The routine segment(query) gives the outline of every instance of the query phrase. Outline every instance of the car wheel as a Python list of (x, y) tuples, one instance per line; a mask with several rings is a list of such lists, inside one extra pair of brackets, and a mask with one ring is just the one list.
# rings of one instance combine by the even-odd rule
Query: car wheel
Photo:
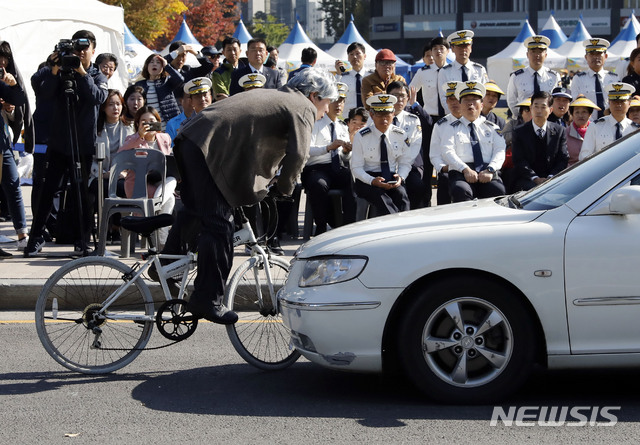
[(527, 378), (534, 360), (535, 346), (533, 324), (521, 300), (508, 289), (485, 278), (469, 276), (443, 280), (430, 286), (418, 295), (406, 309), (399, 331), (398, 340), (398, 352), (403, 368), (413, 382), (429, 397), (445, 403), (487, 403), (501, 399), (517, 389)]

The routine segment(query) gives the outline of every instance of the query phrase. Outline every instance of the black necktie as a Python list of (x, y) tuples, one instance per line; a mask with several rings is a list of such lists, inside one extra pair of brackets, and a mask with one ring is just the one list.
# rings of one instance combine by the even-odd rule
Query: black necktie
[(389, 165), (387, 149), (384, 133), (383, 135), (382, 133), (380, 141), (380, 148), (381, 168), (381, 172), (386, 181), (392, 180), (392, 177)]
[(462, 67), (461, 65), (461, 80), (464, 82), (468, 81), (468, 78), (464, 64)]
[(540, 87), (538, 79), (539, 78), (539, 74), (536, 70), (536, 72), (534, 72), (533, 84), (534, 90), (534, 94), (540, 92)]
[[(340, 168), (340, 161), (339, 156), (338, 149), (336, 149), (331, 151), (331, 160), (332, 170), (337, 172)], [(331, 142), (335, 141), (336, 137), (335, 128), (335, 123), (331, 121), (330, 125), (331, 137)]]
[(537, 132), (538, 136), (539, 139), (543, 139), (544, 135), (543, 130), (542, 128), (538, 128)]
[(392, 121), (393, 125), (398, 126), (399, 124), (397, 116), (394, 116), (393, 121), (393, 123)]
[(361, 93), (361, 77), (360, 73), (356, 73), (356, 83), (355, 87), (356, 97), (356, 103), (357, 107), (361, 107), (363, 106), (362, 102)]
[(445, 113), (445, 111), (440, 100), (439, 93), (437, 96), (438, 115), (440, 117), (444, 117)]
[(617, 124), (616, 122), (616, 127), (615, 140), (617, 140), (621, 138), (622, 136), (622, 126), (620, 122), (618, 122)]
[(602, 110), (598, 111), (597, 117), (599, 118), (603, 116), (603, 111), (605, 108), (604, 101), (604, 97), (602, 89), (602, 87), (599, 75), (597, 73), (594, 75), (595, 79), (596, 105)]
[(476, 171), (478, 172), (482, 171), (484, 166), (481, 148), (480, 144), (475, 131), (473, 123), (471, 123), (467, 126), (469, 127), (471, 143), (474, 161), (474, 166)]

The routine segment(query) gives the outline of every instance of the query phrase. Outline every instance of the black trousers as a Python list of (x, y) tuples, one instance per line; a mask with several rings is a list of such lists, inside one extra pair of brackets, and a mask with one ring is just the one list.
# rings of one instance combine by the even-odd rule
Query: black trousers
[[(409, 199), (407, 195), (405, 187), (402, 185), (396, 188), (388, 190), (378, 187), (373, 186), (364, 183), (356, 179), (354, 186), (355, 191), (358, 196), (365, 199), (377, 209), (379, 215), (389, 214), (409, 210), (410, 206)], [(366, 172), (375, 177), (378, 176), (383, 176), (378, 172)]]
[(330, 198), (327, 192), (331, 189), (339, 189), (343, 191), (342, 202), (344, 224), (355, 222), (356, 209), (355, 196), (353, 191), (351, 174), (349, 169), (343, 167), (336, 171), (334, 171), (331, 164), (315, 164), (304, 168), (301, 177), (303, 187), (306, 192), (311, 205), (316, 226), (316, 235), (326, 231), (329, 217), (330, 208)]
[(184, 245), (188, 244), (191, 249), (196, 242), (198, 252), (197, 273), (194, 283), (194, 290), (190, 298), (200, 301), (210, 301), (214, 304), (221, 304), (224, 296), (225, 285), (232, 267), (234, 222), (233, 209), (227, 202), (215, 183), (209, 171), (203, 154), (199, 147), (187, 140), (183, 140), (173, 148), (181, 174), (181, 198), (183, 205), (176, 222), (171, 228), (163, 253), (181, 253)]
[(436, 197), (437, 201), (437, 205), (451, 204), (451, 199), (449, 183), (449, 172), (438, 172), (437, 189), (437, 195)]
[(410, 203), (410, 209), (416, 209), (430, 206), (431, 194), (431, 176), (425, 177), (423, 169), (412, 166), (412, 169), (405, 179), (405, 184), (404, 184)]
[(449, 178), (450, 192), (453, 202), (459, 202), (472, 200), (476, 198), (480, 199), (503, 195), (505, 194), (505, 189), (504, 185), (499, 177), (487, 183), (483, 183), (477, 182), (473, 184), (469, 184), (465, 179), (463, 173), (455, 170), (450, 170), (448, 174)]

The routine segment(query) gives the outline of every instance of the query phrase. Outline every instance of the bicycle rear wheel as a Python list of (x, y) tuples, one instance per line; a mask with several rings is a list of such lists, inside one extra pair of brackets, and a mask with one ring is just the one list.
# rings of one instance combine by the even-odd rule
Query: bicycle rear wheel
[[(227, 287), (225, 298), (225, 305), (238, 313), (239, 319), (236, 324), (227, 326), (227, 332), (234, 347), (241, 357), (250, 364), (260, 369), (267, 370), (277, 370), (286, 368), (295, 362), (300, 356), (299, 352), (292, 347), (289, 332), (282, 322), (281, 315), (273, 305), (271, 300), (262, 258), (252, 257), (241, 265), (233, 275)], [(269, 259), (272, 281), (275, 292), (283, 286), (288, 273), (288, 264), (283, 260), (276, 258)], [(258, 291), (262, 296), (262, 304), (259, 299)]]
[[(71, 370), (89, 374), (109, 373), (125, 366), (138, 356), (147, 343), (152, 332), (154, 308), (150, 291), (141, 279), (133, 283), (108, 308), (103, 315), (99, 314), (106, 299), (124, 283), (123, 276), (131, 270), (128, 266), (114, 259), (102, 257), (86, 257), (69, 262), (56, 271), (45, 284), (37, 301), (35, 314), (37, 333), (45, 349), (58, 363)], [(113, 320), (116, 316), (127, 317), (127, 320)]]

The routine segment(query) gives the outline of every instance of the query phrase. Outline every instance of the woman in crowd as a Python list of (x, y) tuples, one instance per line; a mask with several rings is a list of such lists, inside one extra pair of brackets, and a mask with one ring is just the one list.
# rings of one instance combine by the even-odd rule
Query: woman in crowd
[[(124, 143), (118, 150), (118, 152), (139, 148), (146, 148), (159, 150), (166, 155), (171, 155), (171, 138), (167, 133), (155, 131), (149, 125), (155, 122), (161, 122), (161, 117), (156, 109), (151, 106), (147, 105), (138, 110), (134, 119), (134, 126), (136, 133), (127, 137)], [(166, 177), (164, 191), (162, 198), (162, 202), (161, 213), (172, 213), (175, 202), (174, 193), (177, 183), (175, 177)], [(159, 197), (162, 192), (161, 181), (151, 177), (154, 175), (147, 175), (147, 189), (148, 197)], [(132, 197), (135, 181), (135, 172), (128, 171), (125, 179), (124, 188), (126, 197)], [(161, 248), (165, 243), (169, 228), (167, 227), (158, 230), (159, 240), (159, 248)]]
[(627, 117), (637, 124), (640, 124), (640, 96), (636, 95), (631, 98), (630, 107), (627, 113)]
[(125, 109), (123, 115), (123, 122), (133, 129), (133, 124), (134, 118), (138, 110), (146, 105), (146, 93), (143, 87), (135, 85), (130, 85), (126, 90), (124, 94)]
[(369, 114), (364, 107), (357, 107), (350, 110), (349, 109), (348, 116), (345, 120), (345, 124), (347, 124), (350, 138), (350, 142), (353, 142), (353, 138), (357, 131), (363, 128), (369, 118)]
[[(105, 158), (102, 165), (102, 172), (104, 196), (108, 194), (109, 180), (109, 173), (111, 166), (111, 161), (128, 136), (134, 133), (133, 128), (125, 124), (122, 119), (126, 102), (121, 94), (118, 90), (109, 89), (107, 100), (101, 105), (97, 122), (97, 133), (96, 146), (104, 145)], [(89, 182), (90, 197), (92, 201), (94, 212), (95, 214), (97, 201), (98, 181), (97, 179), (99, 175), (98, 165), (95, 161), (91, 171), (91, 175)], [(116, 242), (120, 240), (119, 225), (119, 214), (116, 214), (113, 219), (113, 224), (107, 236), (112, 242)], [(124, 177), (118, 180), (117, 195), (124, 197)]]
[(567, 129), (567, 147), (569, 154), (568, 166), (575, 164), (578, 160), (584, 137), (588, 127), (591, 123), (590, 118), (594, 110), (601, 110), (598, 106), (588, 99), (583, 95), (579, 95), (570, 105), (569, 112), (572, 117), (572, 122)]
[(168, 121), (180, 113), (180, 109), (177, 101), (174, 95), (173, 91), (184, 83), (184, 77), (176, 70), (162, 57), (156, 54), (152, 54), (146, 59), (142, 73), (145, 80), (138, 81), (135, 85), (144, 88), (146, 95), (146, 105), (150, 106), (159, 111), (163, 130)]
[(629, 64), (626, 73), (622, 73), (625, 75), (622, 79), (622, 82), (630, 84), (635, 88), (636, 92), (640, 92), (640, 48), (635, 48), (631, 53), (629, 60)]
[[(8, 209), (12, 217), (12, 222), (18, 238), (17, 249), (21, 250), (26, 247), (28, 229), (26, 221), (26, 216), (20, 183), (20, 179), (12, 148), (13, 144), (17, 142), (22, 134), (22, 128), (24, 127), (25, 152), (32, 153), (34, 148), (34, 128), (28, 100), (21, 104), (6, 104), (7, 126), (11, 128), (13, 135), (12, 140), (2, 148), (2, 161), (1, 184), (7, 204)], [(5, 41), (0, 41), (0, 66), (5, 74), (0, 76), (6, 84), (9, 80), (13, 78), (22, 91), (26, 93), (26, 87), (19, 71), (15, 64), (10, 44)]]

